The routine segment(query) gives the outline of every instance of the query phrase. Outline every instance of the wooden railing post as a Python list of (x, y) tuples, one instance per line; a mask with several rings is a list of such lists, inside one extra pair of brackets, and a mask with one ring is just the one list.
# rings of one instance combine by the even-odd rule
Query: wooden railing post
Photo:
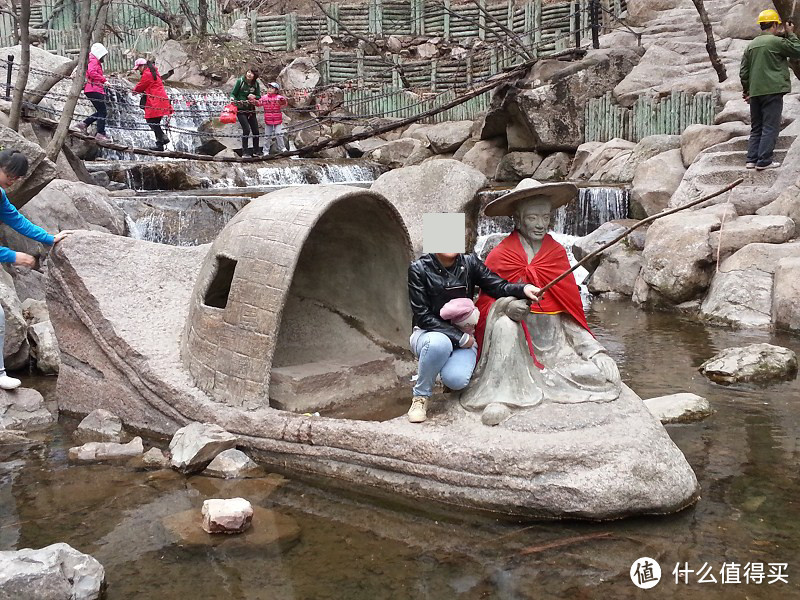
[[(479, 39), (484, 40), (486, 39), (486, 18), (482, 9), (478, 16), (479, 29), (478, 33)], [(485, 10), (486, 4), (485, 0), (478, 0), (478, 4)]]
[(339, 27), (338, 23), (339, 15), (339, 4), (336, 2), (330, 2), (326, 8), (326, 12), (331, 16), (326, 16), (326, 26), (328, 35), (335, 37), (339, 35)]
[(430, 85), (430, 89), (432, 92), (436, 91), (437, 67), (437, 59), (431, 59), (431, 70)]
[(443, 39), (449, 41), (450, 37), (450, 33), (451, 17), (449, 10), (450, 10), (450, 0), (443, 0), (444, 11), (443, 18)]
[(359, 88), (364, 86), (364, 50), (360, 48), (356, 49), (357, 65), (357, 76)]
[(542, 0), (534, 0), (533, 10), (534, 10), (533, 26), (534, 32), (534, 46), (538, 49), (541, 43), (542, 37)]
[(327, 84), (331, 82), (331, 71), (330, 67), (331, 55), (331, 48), (327, 45), (323, 47), (323, 61), (322, 76), (323, 82)]
[(255, 44), (259, 43), (257, 35), (257, 15), (258, 17), (257, 11), (251, 10), (249, 14), (250, 19), (251, 33), (251, 41)]
[(296, 13), (290, 12), (285, 15), (286, 31), (286, 51), (292, 51), (296, 50), (298, 46)]

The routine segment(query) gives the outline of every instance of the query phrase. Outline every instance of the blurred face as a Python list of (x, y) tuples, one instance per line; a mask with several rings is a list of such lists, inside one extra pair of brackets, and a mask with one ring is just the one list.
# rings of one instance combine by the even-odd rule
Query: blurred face
[(0, 168), (0, 187), (7, 187), (12, 185), (22, 177), (14, 175), (8, 173), (4, 170)]
[(248, 70), (246, 74), (246, 78), (248, 82), (250, 82), (254, 81), (255, 77), (255, 76), (253, 72)]
[(436, 255), (439, 260), (443, 265), (448, 266), (452, 265), (459, 253), (436, 253)]
[(548, 231), (551, 220), (551, 204), (549, 200), (545, 198), (538, 198), (534, 197), (521, 203), (516, 214), (517, 228), (522, 236), (528, 240), (540, 242)]

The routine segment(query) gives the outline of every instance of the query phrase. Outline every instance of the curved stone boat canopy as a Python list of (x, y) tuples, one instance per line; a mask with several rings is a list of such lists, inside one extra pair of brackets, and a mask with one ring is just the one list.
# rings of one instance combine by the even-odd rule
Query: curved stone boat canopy
[[(409, 240), (394, 210), (380, 195), (344, 186), (306, 186), (267, 194), (231, 226), (231, 235), (210, 247), (175, 247), (94, 232), (78, 232), (57, 246), (50, 256), (47, 301), (63, 357), (57, 389), (60, 410), (83, 414), (102, 407), (120, 416), (128, 428), (169, 436), (191, 421), (215, 423), (225, 428), (264, 462), (294, 472), (330, 478), (346, 486), (410, 501), (538, 519), (581, 518), (598, 520), (675, 512), (695, 502), (700, 491), (693, 471), (662, 426), (627, 386), (617, 400), (566, 405), (545, 402), (494, 427), (482, 426), (479, 415), (465, 412), (455, 400), (433, 404), (428, 422), (416, 425), (401, 417), (382, 422), (312, 416), (269, 406), (283, 374), (284, 398), (304, 400), (325, 384), (330, 395), (371, 378), (360, 376), (369, 360), (333, 374), (292, 371), (348, 359), (348, 344), (398, 365), (406, 360), (394, 348), (406, 343), (409, 330), (406, 284)], [(208, 354), (189, 369), (183, 361), (194, 361), (193, 328), (217, 343), (219, 354)], [(237, 371), (221, 362), (243, 340), (250, 340), (235, 362)], [(250, 227), (259, 222), (275, 233), (266, 246)], [(248, 321), (243, 310), (248, 303), (263, 308), (262, 321)], [(202, 366), (214, 372), (215, 381), (195, 384), (195, 371)], [(248, 374), (239, 389), (222, 380), (239, 371)], [(283, 275), (275, 279), (262, 269), (261, 262), (273, 264)], [(355, 330), (340, 339), (342, 322)], [(218, 256), (237, 263), (228, 272)], [(370, 273), (388, 288), (381, 290), (368, 278)], [(270, 247), (275, 254), (260, 256), (255, 250)], [(263, 297), (282, 305), (259, 304)], [(253, 284), (256, 298), (245, 292)], [(315, 345), (314, 335), (328, 341)]]
[(195, 284), (182, 345), (183, 362), (200, 388), (222, 403), (249, 408), (272, 406), (303, 412), (327, 408), (357, 396), (396, 386), (395, 357), (407, 345), (410, 311), (407, 299), (406, 273), (411, 256), (410, 239), (399, 214), (383, 197), (362, 189), (331, 186), (300, 187), (281, 190), (251, 202), (234, 216), (211, 246)]

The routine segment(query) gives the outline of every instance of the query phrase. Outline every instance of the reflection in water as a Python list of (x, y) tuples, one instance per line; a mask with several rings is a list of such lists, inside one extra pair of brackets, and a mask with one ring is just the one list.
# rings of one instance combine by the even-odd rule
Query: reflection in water
[[(699, 504), (677, 515), (594, 524), (577, 522), (511, 523), (484, 516), (434, 513), (428, 505), (400, 506), (390, 499), (372, 499), (335, 489), (327, 482), (306, 482), (293, 478), (279, 488), (272, 479), (218, 484), (199, 476), (188, 478), (169, 472), (144, 472), (120, 465), (68, 466), (65, 453), (73, 423), (63, 422), (47, 434), (47, 452), (26, 454), (24, 466), (4, 465), (0, 486), (0, 541), (5, 549), (64, 541), (95, 556), (107, 569), (109, 600), (157, 598), (247, 599), (542, 598), (642, 598), (627, 576), (632, 562), (643, 555), (660, 561), (664, 578), (652, 592), (654, 598), (706, 599), (753, 598), (799, 598), (800, 511), (797, 472), (800, 431), (800, 381), (758, 387), (749, 385), (715, 386), (697, 372), (698, 363), (724, 347), (765, 340), (800, 351), (800, 338), (709, 328), (670, 313), (644, 313), (624, 303), (597, 300), (588, 315), (595, 333), (619, 364), (625, 381), (644, 398), (686, 390), (708, 397), (716, 413), (703, 423), (668, 427), (669, 432), (695, 470), (703, 487)], [(277, 556), (220, 547), (199, 549), (176, 545), (165, 536), (159, 520), (163, 515), (200, 506), (204, 498), (241, 496), (298, 520), (302, 539)], [(789, 584), (723, 586), (719, 584), (676, 585), (671, 572), (678, 561), (696, 569), (708, 562), (718, 580), (722, 563), (788, 562)]]

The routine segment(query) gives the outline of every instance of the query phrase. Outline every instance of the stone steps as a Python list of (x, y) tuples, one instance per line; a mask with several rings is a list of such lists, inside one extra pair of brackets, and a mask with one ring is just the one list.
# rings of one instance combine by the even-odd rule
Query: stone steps
[[(741, 136), (716, 145), (704, 151), (703, 154), (711, 154), (721, 152), (747, 152), (748, 136)], [(788, 150), (796, 138), (795, 136), (787, 135), (780, 135), (775, 146), (776, 150)]]
[[(720, 167), (744, 167), (746, 159), (746, 150), (735, 150), (733, 151), (724, 151), (709, 153), (706, 161), (709, 166)], [(782, 162), (787, 154), (787, 150), (776, 150), (774, 154), (774, 161)]]

